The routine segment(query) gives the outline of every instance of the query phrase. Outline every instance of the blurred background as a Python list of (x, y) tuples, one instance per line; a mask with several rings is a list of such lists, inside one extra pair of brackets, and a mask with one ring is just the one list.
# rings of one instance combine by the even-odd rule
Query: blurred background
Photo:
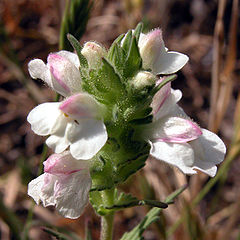
[[(186, 54), (190, 57), (189, 63), (178, 73), (178, 77), (171, 86), (184, 92), (180, 104), (188, 115), (203, 127), (218, 133), (228, 147), (228, 151), (225, 161), (220, 165), (217, 176), (211, 180), (204, 174), (187, 177), (177, 170), (157, 161), (148, 161), (144, 169), (121, 186), (123, 190), (141, 198), (164, 200), (166, 196), (188, 182), (188, 187), (177, 199), (174, 205), (163, 211), (159, 220), (144, 232), (145, 240), (171, 239), (176, 240), (223, 240), (240, 239), (240, 101), (239, 93), (240, 85), (240, 53), (238, 44), (240, 33), (238, 26), (240, 11), (238, 0), (95, 0), (91, 9), (86, 31), (80, 40), (81, 44), (89, 40), (95, 40), (108, 47), (117, 36), (136, 26), (138, 22), (143, 21), (145, 31), (158, 27), (162, 29), (166, 48)], [(55, 212), (53, 208), (46, 208), (35, 206), (27, 194), (27, 185), (39, 172), (39, 163), (49, 154), (43, 146), (44, 138), (34, 134), (26, 120), (28, 112), (39, 103), (54, 100), (56, 94), (39, 81), (31, 80), (27, 70), (27, 63), (34, 58), (40, 58), (46, 61), (47, 55), (58, 50), (60, 26), (65, 4), (65, 0), (0, 0), (0, 239), (56, 239), (47, 232), (46, 227), (60, 231), (69, 236), (69, 239), (83, 238), (85, 234), (85, 225), (89, 224), (94, 240), (99, 238), (100, 223), (92, 208), (88, 206), (84, 214), (77, 220), (64, 219)], [(120, 239), (123, 233), (130, 230), (141, 220), (149, 209), (141, 206), (116, 213), (115, 221), (114, 240)]]

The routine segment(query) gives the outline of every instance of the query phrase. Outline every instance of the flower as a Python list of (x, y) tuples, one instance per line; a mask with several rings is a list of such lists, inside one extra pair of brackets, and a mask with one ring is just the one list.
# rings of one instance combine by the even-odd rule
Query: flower
[(70, 146), (70, 152), (75, 159), (90, 159), (101, 149), (106, 142), (108, 137), (105, 125), (101, 119), (100, 110), (99, 111), (100, 106), (92, 96), (86, 93), (80, 93), (71, 96), (62, 102), (46, 103), (41, 104), (34, 108), (29, 114), (27, 118), (28, 121), (31, 125), (32, 130), (37, 134), (43, 136), (51, 135), (46, 139), (46, 144), (57, 153), (61, 153)]
[(35, 59), (29, 62), (28, 69), (30, 74), (33, 79), (41, 79), (46, 83), (54, 90), (65, 97), (72, 95), (81, 91), (81, 79), (79, 69), (80, 63), (77, 55), (73, 53), (63, 50), (56, 53), (49, 54), (46, 65), (41, 59)]
[(171, 74), (176, 72), (182, 68), (188, 61), (189, 57), (184, 54), (172, 51), (168, 51), (164, 44), (162, 37), (162, 32), (160, 29), (156, 29), (146, 34), (141, 33), (138, 44), (140, 53), (142, 60), (143, 68), (147, 70), (150, 69), (155, 74)]
[(32, 197), (38, 205), (41, 201), (44, 207), (51, 206), (55, 206), (59, 213), (65, 217), (73, 219), (78, 218), (82, 213), (84, 208), (88, 202), (88, 197), (89, 191), (91, 187), (91, 179), (88, 166), (88, 161), (75, 160), (67, 150), (63, 154), (54, 154), (49, 157), (44, 163), (44, 173), (35, 179), (30, 182), (28, 186), (28, 195)]
[(157, 92), (153, 99), (152, 105), (154, 120), (144, 131), (144, 136), (151, 144), (150, 156), (156, 159), (160, 160), (177, 167), (186, 174), (196, 174), (198, 169), (212, 177), (214, 177), (218, 168), (215, 166), (223, 161), (226, 151), (226, 147), (220, 138), (215, 134), (205, 129), (200, 128), (197, 124), (190, 120), (180, 107), (176, 104), (181, 99), (181, 94), (180, 90), (172, 90), (169, 82)]

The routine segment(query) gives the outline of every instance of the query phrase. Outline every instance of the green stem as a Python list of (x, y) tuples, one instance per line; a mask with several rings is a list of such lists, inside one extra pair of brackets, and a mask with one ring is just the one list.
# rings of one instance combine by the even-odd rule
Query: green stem
[(105, 216), (102, 216), (101, 221), (101, 238), (99, 239), (104, 240), (112, 240), (113, 224), (114, 214), (113, 212)]
[(65, 4), (65, 8), (60, 28), (59, 43), (59, 50), (63, 50), (64, 48), (66, 51), (65, 41), (66, 43), (66, 32), (65, 30), (67, 18), (69, 7), (69, 0), (67, 0)]
[[(112, 212), (106, 215), (101, 217), (101, 235), (100, 239), (103, 240), (112, 240), (113, 227), (114, 213), (115, 212)], [(102, 197), (103, 201), (106, 206), (110, 206), (114, 204), (114, 190), (116, 189), (112, 188), (114, 189), (106, 190), (102, 191)]]

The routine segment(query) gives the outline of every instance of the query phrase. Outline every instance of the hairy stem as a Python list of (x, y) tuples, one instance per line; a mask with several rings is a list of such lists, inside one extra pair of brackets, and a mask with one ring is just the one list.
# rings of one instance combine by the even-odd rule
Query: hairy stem
[[(103, 240), (112, 240), (113, 227), (114, 213), (115, 212), (112, 212), (107, 215), (101, 217), (101, 235), (100, 239)], [(111, 190), (106, 190), (102, 191), (102, 198), (106, 206), (110, 206), (114, 204), (114, 189), (109, 189)]]
[(112, 240), (113, 225), (114, 213), (111, 213), (105, 216), (102, 216), (101, 221), (101, 238), (99, 239), (104, 240)]

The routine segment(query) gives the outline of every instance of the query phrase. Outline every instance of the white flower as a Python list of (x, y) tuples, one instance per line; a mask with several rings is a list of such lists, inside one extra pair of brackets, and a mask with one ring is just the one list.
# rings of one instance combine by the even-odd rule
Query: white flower
[(70, 147), (70, 151), (73, 157), (77, 159), (90, 159), (101, 149), (108, 139), (106, 128), (103, 122), (100, 118), (99, 104), (89, 94), (81, 93), (71, 96), (62, 102), (46, 103), (41, 104), (34, 108), (29, 114), (27, 118), (28, 121), (31, 125), (32, 130), (37, 134), (43, 136), (51, 135), (46, 139), (46, 144), (57, 153), (60, 153)]
[(89, 191), (91, 187), (91, 179), (88, 166), (88, 161), (83, 161), (74, 159), (69, 152), (65, 152), (61, 154), (54, 154), (49, 157), (44, 163), (44, 173), (35, 179), (30, 182), (28, 186), (28, 195), (32, 197), (38, 205), (41, 201), (44, 207), (51, 206), (55, 206), (59, 213), (65, 217), (73, 219), (78, 218), (82, 213), (85, 207), (88, 202), (88, 197)]
[(220, 138), (215, 134), (205, 129), (201, 129), (198, 125), (191, 121), (177, 104), (181, 97), (181, 91), (171, 89), (170, 82), (162, 88), (159, 91), (154, 97), (152, 104), (154, 119), (153, 123), (148, 128), (143, 131), (145, 139), (149, 140), (151, 147), (150, 156), (177, 167), (186, 174), (197, 174), (196, 170), (199, 170), (207, 174), (212, 177), (215, 176), (217, 169), (216, 165), (223, 161), (226, 151), (226, 147)]
[(160, 29), (156, 29), (146, 34), (141, 33), (140, 36), (138, 45), (139, 47), (140, 54), (143, 61), (143, 68), (147, 70), (147, 69), (151, 69), (154, 74), (171, 74), (176, 72), (182, 68), (188, 61), (189, 57), (185, 55), (177, 52), (172, 51), (168, 51), (168, 50), (165, 46), (162, 37), (162, 33)]
[(64, 50), (56, 53), (49, 54), (46, 65), (41, 59), (35, 59), (29, 62), (28, 67), (29, 72), (32, 78), (37, 79), (41, 79), (46, 83), (54, 90), (65, 97), (77, 93), (81, 91), (81, 79), (79, 69), (80, 63), (77, 55), (73, 53)]

